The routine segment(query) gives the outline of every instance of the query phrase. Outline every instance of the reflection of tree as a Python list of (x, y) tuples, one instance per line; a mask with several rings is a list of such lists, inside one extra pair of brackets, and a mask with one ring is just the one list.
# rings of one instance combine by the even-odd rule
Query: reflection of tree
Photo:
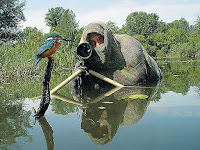
[[(66, 115), (66, 114), (76, 112), (77, 107), (76, 105), (64, 102), (57, 99), (52, 99), (51, 103), (52, 109), (53, 112), (57, 114)], [(69, 86), (66, 86), (64, 87), (58, 91), (58, 93), (67, 97), (70, 98), (72, 97), (71, 92)]]
[(56, 114), (67, 115), (65, 114), (76, 112), (77, 106), (73, 104), (71, 104), (61, 101), (57, 99), (52, 99), (51, 103), (52, 109), (52, 111)]
[(160, 89), (161, 94), (162, 93), (165, 93), (169, 91), (172, 91), (176, 93), (181, 93), (184, 95), (187, 93), (190, 87), (191, 86), (195, 86), (200, 87), (199, 80), (200, 68), (199, 70), (200, 62), (196, 60), (173, 60), (169, 61), (169, 59), (167, 60), (165, 60), (164, 63), (159, 63), (159, 65), (164, 75), (162, 86)]
[(200, 88), (196, 88), (194, 91), (195, 91), (198, 95), (200, 99)]
[(13, 101), (4, 100), (6, 101), (0, 101), (0, 130), (1, 128), (0, 137), (0, 149), (4, 150), (10, 149), (14, 149), (12, 148), (13, 146), (16, 147), (18, 149), (22, 149), (23, 143), (20, 144), (18, 140), (18, 138), (24, 138), (26, 139), (22, 141), (26, 141), (31, 142), (31, 137), (28, 133), (27, 129), (33, 127), (31, 127), (29, 118), (31, 114), (32, 113), (28, 111), (28, 112), (23, 109), (23, 104), (17, 101), (13, 102)]
[(200, 90), (197, 91), (197, 92), (200, 98)]

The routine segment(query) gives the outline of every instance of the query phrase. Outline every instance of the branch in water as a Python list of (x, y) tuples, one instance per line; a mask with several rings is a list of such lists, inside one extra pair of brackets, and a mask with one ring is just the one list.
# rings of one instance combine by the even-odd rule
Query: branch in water
[(35, 115), (36, 119), (38, 119), (45, 114), (46, 110), (47, 110), (50, 103), (51, 98), (50, 95), (50, 89), (49, 84), (51, 76), (51, 73), (53, 68), (54, 60), (50, 57), (48, 57), (48, 62), (45, 72), (45, 74), (44, 78), (42, 82), (43, 84), (42, 97), (39, 108), (38, 109)]

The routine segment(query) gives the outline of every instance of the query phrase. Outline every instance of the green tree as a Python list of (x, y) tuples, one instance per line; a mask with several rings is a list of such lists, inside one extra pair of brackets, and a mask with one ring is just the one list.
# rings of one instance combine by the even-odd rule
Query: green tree
[(171, 45), (170, 50), (168, 56), (173, 57), (194, 57), (196, 53), (196, 49), (191, 45), (188, 43), (179, 43)]
[(18, 36), (18, 30), (19, 22), (21, 21), (25, 21), (25, 17), (23, 13), (23, 9), (25, 5), (25, 2), (21, 2), (18, 0), (1, 0), (0, 3), (0, 37), (0, 41), (6, 41), (10, 39), (16, 39)]
[(147, 51), (148, 53), (149, 54), (154, 57), (158, 56), (157, 55), (157, 50), (159, 49), (155, 46), (154, 45), (150, 45), (150, 43), (148, 42), (152, 41), (148, 38), (150, 37), (146, 37), (143, 35), (137, 34), (136, 33), (133, 37), (139, 41)]
[(64, 8), (60, 7), (55, 7), (57, 8), (52, 8), (48, 10), (48, 12), (44, 15), (46, 15), (45, 19), (46, 23), (50, 28), (51, 26), (50, 32), (56, 32), (60, 34), (61, 34), (61, 36), (72, 39), (72, 40), (76, 40), (78, 38), (76, 37), (78, 30), (78, 24), (75, 18), (76, 17), (75, 13), (71, 10), (69, 9), (65, 10)]
[(159, 21), (157, 29), (156, 28), (155, 33), (162, 32), (166, 32), (169, 28), (168, 24), (162, 21)]
[(108, 28), (109, 29), (113, 32), (111, 33), (115, 33), (118, 32), (119, 29), (115, 22), (109, 21), (106, 23), (106, 25)]
[(127, 32), (129, 32), (126, 25), (122, 25), (122, 28), (119, 29), (117, 33), (118, 34), (126, 34), (131, 35)]
[(69, 38), (73, 40), (77, 38), (76, 37), (78, 27), (78, 23), (76, 21), (75, 17), (76, 17), (74, 12), (72, 10), (66, 9), (68, 10), (65, 10), (62, 16), (59, 24), (57, 25), (56, 30), (59, 33), (63, 36)]
[[(171, 49), (171, 47), (173, 47), (172, 50), (174, 51), (173, 54), (178, 54), (176, 55), (177, 57), (182, 56), (186, 56), (187, 54), (185, 54), (183, 55), (184, 51), (188, 51), (188, 49), (192, 47), (190, 46), (187, 46), (187, 50), (185, 49), (186, 50), (182, 49), (185, 47), (181, 46), (181, 49), (178, 49), (178, 47), (174, 45), (176, 45), (178, 44), (179, 46), (184, 43), (187, 43), (188, 41), (188, 35), (184, 30), (180, 28), (178, 29), (170, 28), (166, 33), (162, 32), (155, 33), (148, 37), (147, 39), (149, 47), (148, 46), (147, 50), (149, 53), (151, 55), (155, 57), (166, 57), (169, 53)], [(189, 57), (189, 52), (187, 52)], [(177, 48), (177, 50), (174, 49)], [(170, 54), (172, 54), (171, 52)]]
[(39, 37), (38, 38), (34, 37), (30, 37), (31, 34), (35, 32), (39, 32), (40, 35), (42, 35), (42, 33), (43, 32), (39, 31), (40, 30), (35, 27), (28, 27), (24, 28), (22, 32), (20, 34), (20, 38), (24, 40), (26, 40), (32, 38), (36, 38), (31, 40), (33, 40), (37, 39), (38, 41)]
[(151, 35), (147, 38), (148, 44), (149, 46), (147, 50), (149, 53), (151, 55), (155, 57), (164, 57), (167, 53), (169, 49), (170, 46), (166, 37), (166, 33), (160, 32), (156, 33), (155, 33)]
[(75, 45), (78, 45), (82, 36), (84, 28), (84, 27), (80, 28), (79, 28), (77, 32), (76, 38)]
[(194, 25), (197, 32), (198, 33), (200, 33), (200, 16), (197, 16), (197, 18), (195, 22), (195, 25)]
[(168, 24), (169, 26), (169, 28), (180, 29), (182, 29), (186, 32), (190, 31), (189, 30), (189, 24), (185, 18), (181, 18), (180, 20), (176, 20)]
[(166, 32), (166, 37), (170, 45), (179, 43), (179, 42), (181, 43), (188, 42), (188, 36), (186, 32), (182, 29), (181, 28), (177, 29), (172, 28), (170, 29)]
[[(32, 28), (32, 31), (28, 33), (26, 40), (26, 45), (29, 46), (29, 49), (32, 49), (33, 47), (37, 49), (36, 47), (41, 46), (39, 45), (45, 41), (45, 37), (43, 35), (41, 31), (36, 28)], [(28, 28), (25, 28), (22, 33), (26, 32), (26, 29)]]
[(52, 27), (50, 28), (56, 27), (57, 27), (57, 26), (60, 22), (62, 18), (62, 16), (65, 11), (65, 9), (61, 7), (55, 7), (57, 8), (53, 8), (49, 9), (47, 13), (46, 14), (45, 21), (47, 26)]
[(195, 51), (195, 57), (200, 57), (200, 35), (197, 30), (192, 30), (189, 35), (188, 42), (188, 44), (192, 46), (193, 47), (192, 51)]
[(135, 34), (133, 37), (143, 44), (144, 44), (148, 41), (147, 40), (144, 36), (139, 34)]
[(157, 14), (153, 13), (148, 14), (145, 12), (134, 12), (130, 14), (129, 14), (126, 20), (125, 28), (129, 35), (140, 34), (146, 36), (147, 36), (154, 33), (159, 26), (159, 16)]

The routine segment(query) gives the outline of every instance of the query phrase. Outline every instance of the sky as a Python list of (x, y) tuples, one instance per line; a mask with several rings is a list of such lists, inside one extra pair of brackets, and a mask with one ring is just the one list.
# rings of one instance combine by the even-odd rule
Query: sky
[(156, 13), (159, 17), (159, 19), (167, 23), (184, 18), (188, 21), (190, 25), (194, 25), (198, 15), (200, 17), (200, 0), (101, 0), (97, 1), (91, 0), (26, 0), (26, 5), (24, 11), (25, 16), (27, 21), (21, 23), (21, 27), (24, 28), (28, 26), (36, 27), (45, 33), (49, 33), (49, 27), (46, 26), (44, 18), (46, 13), (47, 13), (49, 8), (62, 7), (65, 9), (70, 9), (75, 13), (77, 22), (79, 23), (79, 27), (84, 27), (88, 24), (95, 21), (101, 21), (105, 22), (111, 21), (115, 22), (120, 29), (124, 23), (125, 24), (127, 16), (131, 13), (137, 11), (142, 11), (148, 13)]

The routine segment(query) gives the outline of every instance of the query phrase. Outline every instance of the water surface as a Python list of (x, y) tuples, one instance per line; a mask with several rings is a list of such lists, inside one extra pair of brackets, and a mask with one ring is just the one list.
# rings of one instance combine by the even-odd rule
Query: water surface
[[(7, 89), (2, 88), (0, 102), (0, 149), (76, 149), (111, 149), (115, 150), (128, 149), (144, 150), (148, 149), (161, 150), (177, 149), (184, 150), (185, 149), (200, 150), (200, 80), (199, 76), (200, 72), (200, 59), (193, 60), (189, 59), (182, 60), (172, 59), (157, 60), (162, 70), (164, 77), (161, 83), (154, 85), (150, 85), (146, 88), (142, 87), (137, 87), (117, 89), (108, 89), (95, 93), (89, 90), (79, 102), (74, 101), (78, 96), (71, 95), (69, 87), (66, 87), (59, 92), (61, 100), (57, 98), (53, 98), (49, 107), (44, 117), (36, 122), (33, 116), (32, 107), (39, 108), (40, 99), (30, 99), (40, 93), (40, 88), (34, 90), (31, 88), (41, 84), (32, 82), (28, 86), (12, 85), (6, 85)], [(51, 87), (55, 86), (58, 83), (52, 83)], [(24, 93), (19, 91), (25, 91)]]

